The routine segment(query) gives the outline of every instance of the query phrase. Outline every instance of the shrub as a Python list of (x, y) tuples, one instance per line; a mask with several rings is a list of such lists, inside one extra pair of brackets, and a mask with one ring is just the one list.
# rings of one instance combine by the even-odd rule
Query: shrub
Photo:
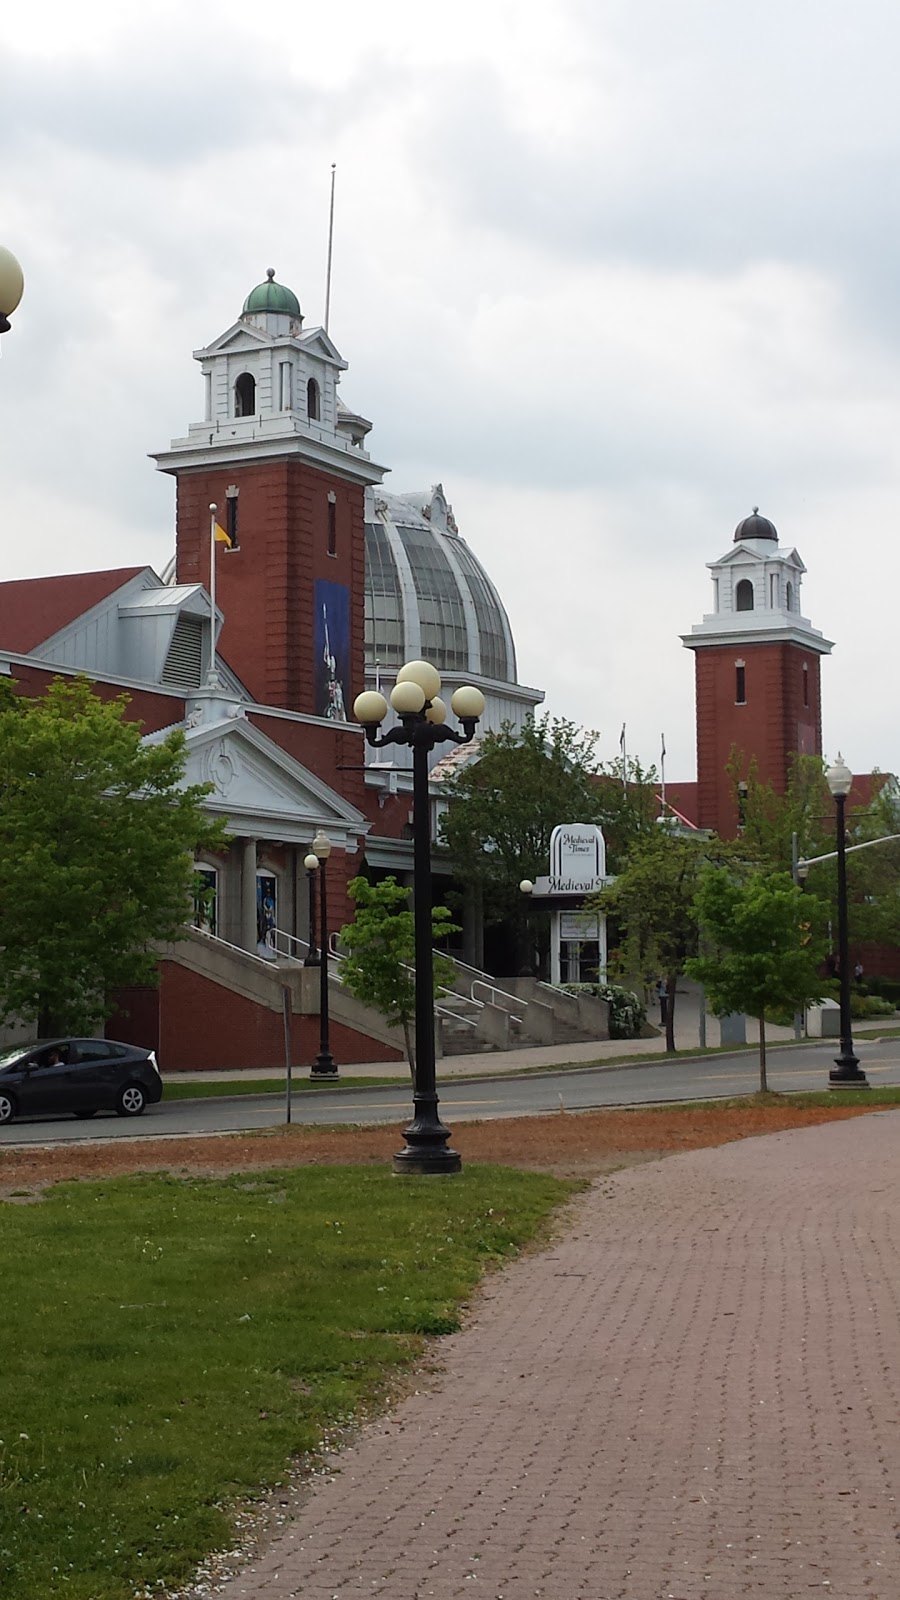
[(893, 1016), (895, 1008), (891, 1001), (874, 995), (863, 995), (851, 993), (850, 999), (851, 1013), (854, 1018), (860, 1019)]
[(609, 1009), (609, 1037), (614, 1040), (632, 1039), (640, 1037), (642, 1027), (646, 1020), (646, 1008), (636, 994), (620, 986), (598, 983), (574, 983), (557, 985), (563, 992), (574, 994), (587, 994), (607, 1002)]
[(900, 1006), (900, 980), (878, 976), (870, 978), (866, 978), (864, 986), (871, 995), (877, 996), (892, 1003), (895, 1007)]

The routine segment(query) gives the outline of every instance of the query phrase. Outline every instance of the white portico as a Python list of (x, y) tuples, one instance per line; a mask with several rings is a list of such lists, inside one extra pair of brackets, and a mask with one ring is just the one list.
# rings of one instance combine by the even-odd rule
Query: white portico
[[(198, 923), (230, 944), (267, 956), (273, 954), (264, 937), (275, 926), (284, 934), (305, 940), (308, 936), (308, 897), (302, 862), (318, 829), (325, 829), (336, 851), (354, 857), (369, 826), (363, 814), (253, 725), (246, 716), (246, 704), (214, 690), (201, 690), (192, 701), (183, 727), (186, 743), (185, 785), (212, 784), (212, 790), (204, 803), (209, 812), (225, 819), (233, 842), (225, 856), (197, 862), (208, 894)], [(159, 743), (172, 729), (164, 729), (147, 736), (146, 743)]]

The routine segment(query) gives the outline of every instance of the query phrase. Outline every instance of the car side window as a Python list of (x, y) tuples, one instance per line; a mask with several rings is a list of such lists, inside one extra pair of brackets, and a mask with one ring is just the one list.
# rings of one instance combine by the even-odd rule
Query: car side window
[(72, 1050), (72, 1059), (80, 1063), (84, 1063), (109, 1059), (111, 1052), (105, 1041), (97, 1040), (78, 1040), (73, 1043)]

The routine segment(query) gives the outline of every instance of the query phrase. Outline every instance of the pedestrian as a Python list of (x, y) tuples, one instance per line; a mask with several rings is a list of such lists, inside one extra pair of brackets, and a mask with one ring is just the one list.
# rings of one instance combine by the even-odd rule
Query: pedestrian
[(656, 984), (656, 993), (660, 1008), (660, 1026), (665, 1027), (667, 1023), (668, 997), (668, 993), (666, 980), (661, 977)]

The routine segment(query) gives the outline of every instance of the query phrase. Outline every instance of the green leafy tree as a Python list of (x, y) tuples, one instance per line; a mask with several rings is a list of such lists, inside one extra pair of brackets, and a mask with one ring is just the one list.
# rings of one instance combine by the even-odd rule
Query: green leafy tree
[(796, 754), (791, 758), (784, 793), (777, 792), (772, 783), (760, 781), (756, 759), (748, 762), (734, 749), (726, 768), (732, 787), (737, 815), (741, 818), (740, 835), (735, 847), (737, 855), (753, 867), (791, 872), (794, 835), (801, 858), (816, 855), (834, 847), (826, 841), (834, 838), (834, 804), (825, 779), (825, 765), (821, 757)]
[(675, 1005), (677, 980), (697, 945), (697, 917), (694, 902), (702, 872), (708, 860), (709, 842), (704, 836), (682, 835), (658, 826), (636, 837), (626, 863), (613, 884), (597, 895), (591, 905), (615, 919), (620, 936), (617, 965), (624, 978), (649, 986), (660, 977), (666, 985), (666, 1049), (675, 1051)]
[(551, 833), (557, 825), (567, 823), (600, 823), (603, 813), (595, 751), (598, 735), (580, 730), (570, 721), (545, 717), (529, 719), (519, 732), (509, 724), (483, 737), (479, 758), (463, 768), (444, 786), (449, 808), (441, 819), (441, 842), (448, 848), (457, 877), (481, 894), (485, 921), (507, 923), (521, 952), (527, 948), (527, 907), (518, 886), (523, 879), (534, 879), (548, 872)]
[(821, 930), (825, 911), (815, 897), (800, 890), (787, 873), (756, 872), (743, 881), (726, 867), (709, 868), (699, 884), (695, 908), (704, 944), (704, 954), (686, 961), (686, 973), (704, 985), (713, 1012), (719, 1016), (742, 1011), (759, 1019), (760, 1092), (767, 1093), (766, 1016), (795, 1011), (822, 997), (823, 985), (819, 969), (825, 951)]
[[(360, 1001), (381, 1013), (391, 1025), (402, 1027), (411, 1075), (414, 1083), (415, 1060), (412, 1025), (415, 1017), (415, 915), (409, 905), (409, 891), (390, 876), (375, 885), (359, 875), (348, 883), (348, 894), (356, 906), (354, 921), (340, 929), (340, 942), (348, 953), (341, 965), (341, 978), (347, 989)], [(459, 930), (445, 907), (437, 906), (432, 911), (432, 938), (436, 942)], [(434, 983), (435, 997), (440, 989), (451, 985), (454, 973), (452, 962), (434, 953)]]
[[(761, 869), (791, 871), (794, 835), (799, 859), (831, 854), (835, 849), (835, 804), (826, 783), (824, 762), (819, 756), (793, 756), (784, 794), (777, 793), (771, 783), (760, 782), (755, 761), (745, 765), (743, 758), (734, 751), (727, 768), (744, 818), (741, 833), (733, 847), (735, 860), (743, 862), (746, 872)], [(892, 944), (900, 943), (900, 842), (877, 843), (863, 850), (851, 850), (847, 857), (848, 890), (853, 943)], [(883, 839), (900, 831), (900, 805), (896, 781), (889, 774), (872, 773), (871, 796), (865, 804), (849, 807), (847, 815), (848, 846)], [(831, 905), (833, 923), (837, 922), (837, 873), (833, 858), (809, 868), (808, 887)]]
[(126, 720), (127, 697), (102, 702), (86, 680), (55, 681), (43, 698), (31, 700), (17, 695), (7, 681), (0, 693), (0, 1015), (36, 1023), (41, 1033), (91, 1030), (111, 1011), (110, 993), (117, 987), (157, 981), (154, 941), (175, 939), (189, 917), (195, 885), (193, 851), (223, 848), (224, 826), (205, 815), (201, 804), (209, 786), (184, 787), (184, 736), (178, 731), (153, 744), (142, 745), (139, 724)]

